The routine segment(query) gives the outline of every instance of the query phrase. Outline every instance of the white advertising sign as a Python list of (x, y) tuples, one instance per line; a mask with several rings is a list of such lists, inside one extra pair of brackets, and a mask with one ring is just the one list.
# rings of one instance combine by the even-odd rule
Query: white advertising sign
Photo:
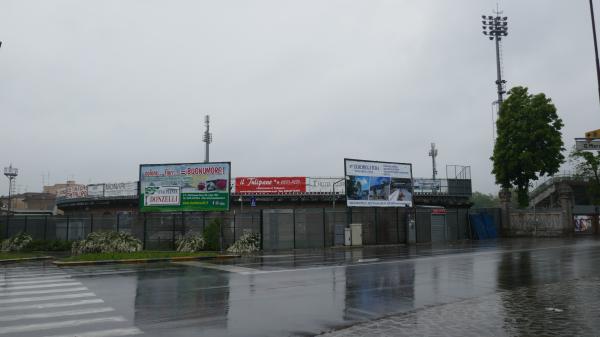
[(89, 184), (91, 185), (87, 185), (87, 196), (93, 198), (99, 198), (104, 196), (104, 184)]
[(116, 197), (133, 196), (137, 196), (137, 182), (125, 182), (123, 183), (108, 183), (104, 184), (104, 197)]
[(159, 186), (161, 187), (150, 188), (146, 188), (146, 193), (144, 196), (144, 206), (180, 206), (180, 187), (176, 186)]
[(600, 149), (600, 139), (587, 140), (587, 139), (576, 138), (575, 140), (576, 144), (576, 150), (581, 151), (599, 151)]
[[(430, 179), (419, 178), (415, 178), (413, 181), (413, 190), (418, 193), (433, 193), (442, 192), (441, 180), (437, 179), (436, 180)], [(446, 187), (446, 193), (447, 191), (447, 185)]]
[(73, 184), (72, 185), (68, 185), (64, 188), (61, 189), (57, 191), (57, 198), (60, 199), (69, 199), (86, 198), (88, 194), (87, 193), (87, 185)]
[(349, 159), (345, 159), (346, 195), (348, 207), (412, 207), (413, 203), (412, 170), (412, 165), (403, 163), (380, 162), (372, 161)]
[(306, 192), (316, 194), (333, 194), (333, 186), (335, 182), (335, 194), (345, 194), (345, 183), (341, 177), (337, 178), (328, 178), (310, 177), (306, 177)]

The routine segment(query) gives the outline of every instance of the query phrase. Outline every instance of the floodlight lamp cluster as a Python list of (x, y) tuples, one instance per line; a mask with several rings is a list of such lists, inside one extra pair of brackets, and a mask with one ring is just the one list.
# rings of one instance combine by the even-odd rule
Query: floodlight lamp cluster
[(503, 37), (508, 35), (508, 26), (507, 17), (494, 16), (490, 16), (482, 15), (482, 24), (483, 34), (489, 37), (490, 40), (494, 40), (495, 37), (499, 42)]
[(11, 163), (11, 165), (9, 167), (5, 167), (4, 170), (4, 175), (10, 179), (16, 177), (18, 174), (18, 170), (17, 168), (13, 168)]

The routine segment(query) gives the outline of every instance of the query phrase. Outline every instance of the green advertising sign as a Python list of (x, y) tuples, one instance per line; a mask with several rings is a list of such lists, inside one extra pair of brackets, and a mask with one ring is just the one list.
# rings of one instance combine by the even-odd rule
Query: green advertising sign
[(173, 164), (140, 164), (140, 212), (171, 212), (194, 211), (229, 211), (230, 181), (230, 162), (221, 162), (219, 163), (195, 163)]

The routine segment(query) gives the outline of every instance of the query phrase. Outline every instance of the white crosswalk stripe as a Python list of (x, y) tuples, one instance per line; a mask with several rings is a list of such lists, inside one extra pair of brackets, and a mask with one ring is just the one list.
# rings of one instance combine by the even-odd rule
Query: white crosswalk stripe
[(6, 266), (2, 268), (1, 267), (1, 272), (6, 273), (14, 273), (23, 272), (25, 273), (36, 272), (57, 271), (58, 269), (54, 267), (45, 267), (47, 268), (41, 267), (38, 268), (34, 267), (20, 267), (10, 266)]
[(0, 297), (16, 296), (29, 295), (36, 295), (56, 293), (65, 293), (72, 292), (85, 291), (89, 289), (86, 287), (73, 287), (75, 288), (55, 289), (33, 290), (22, 291), (6, 292), (0, 293)]
[(104, 317), (87, 319), (73, 320), (62, 321), (46, 323), (28, 324), (12, 326), (8, 326), (0, 327), (0, 334), (8, 334), (26, 332), (37, 331), (51, 329), (70, 327), (75, 327), (88, 324), (102, 323), (117, 322), (124, 322), (127, 320), (121, 316), (112, 316), (110, 317)]
[(65, 283), (56, 283), (42, 284), (34, 285), (16, 286), (12, 286), (0, 287), (0, 292), (7, 290), (20, 290), (29, 289), (48, 288), (61, 287), (72, 286), (81, 285), (81, 283), (79, 282), (67, 282)]
[[(14, 268), (8, 267), (0, 268), (0, 337), (17, 335), (30, 333), (36, 336), (61, 337), (112, 337), (139, 335), (144, 333), (124, 317), (119, 315), (113, 307), (107, 306), (105, 302), (81, 282), (72, 277), (80, 275), (77, 271), (67, 272), (55, 267), (34, 268), (24, 267)], [(90, 269), (84, 276), (97, 276), (98, 271)], [(119, 271), (101, 271), (100, 274), (107, 274)]]
[(61, 278), (63, 279), (42, 280), (29, 281), (11, 282), (0, 282), (0, 287), (16, 286), (21, 285), (36, 284), (51, 283), (56, 282), (54, 283), (67, 282), (73, 282), (73, 279), (69, 278)]
[(49, 300), (54, 300), (67, 299), (87, 297), (95, 297), (96, 295), (90, 291), (85, 293), (71, 294), (65, 294), (49, 296), (33, 297), (20, 298), (4, 299), (0, 299), (0, 304), (18, 303), (23, 302), (33, 302)]
[(19, 305), (11, 306), (4, 306), (0, 307), (0, 312), (5, 312), (25, 310), (45, 309), (52, 308), (60, 308), (64, 307), (85, 305), (94, 304), (104, 303), (104, 300), (100, 299), (88, 299), (86, 300), (81, 300), (66, 302), (55, 302), (36, 304)]
[(33, 281), (46, 280), (57, 279), (61, 279), (70, 278), (71, 276), (67, 274), (60, 274), (56, 275), (47, 276), (31, 277), (17, 277), (6, 279), (4, 281), (5, 283), (12, 282), (18, 282)]
[(74, 337), (72, 336), (81, 337), (109, 337), (128, 336), (141, 334), (143, 333), (140, 329), (136, 328), (128, 328), (124, 329), (116, 329), (97, 331), (93, 331), (81, 333), (65, 335), (61, 335), (47, 336), (48, 337)]
[(67, 275), (63, 272), (53, 272), (51, 273), (37, 272), (35, 273), (21, 273), (1, 274), (0, 272), (0, 279), (22, 278), (31, 277), (37, 277), (52, 276)]
[(33, 319), (50, 318), (68, 316), (74, 316), (90, 314), (102, 313), (114, 311), (114, 309), (110, 307), (99, 307), (101, 308), (96, 308), (73, 310), (64, 311), (48, 312), (44, 313), (24, 314), (0, 316), (0, 322), (16, 321), (18, 320)]
[(0, 282), (0, 287), (4, 286), (13, 285), (18, 285), (39, 284), (45, 283), (60, 282), (72, 282), (72, 279), (69, 277), (62, 277), (64, 278), (52, 279), (37, 279), (26, 281), (18, 281)]

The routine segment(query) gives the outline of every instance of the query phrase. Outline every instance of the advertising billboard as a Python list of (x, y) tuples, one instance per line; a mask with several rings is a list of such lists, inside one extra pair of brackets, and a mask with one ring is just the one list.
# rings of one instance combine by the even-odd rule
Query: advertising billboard
[(140, 212), (171, 212), (194, 211), (229, 211), (230, 177), (230, 162), (220, 162), (218, 163), (192, 163), (170, 164), (140, 164)]
[(589, 215), (574, 215), (574, 228), (576, 233), (584, 233), (592, 231), (593, 221), (593, 217)]
[(120, 183), (104, 183), (104, 197), (119, 197), (136, 196), (137, 194), (138, 182), (124, 182)]
[[(335, 194), (345, 194), (345, 185), (343, 179), (338, 177), (339, 178), (311, 177), (306, 177), (306, 192), (310, 194), (331, 194), (335, 192)], [(333, 186), (335, 182), (335, 191), (333, 190), (334, 186)]]
[(104, 196), (104, 184), (89, 184), (91, 185), (87, 185), (87, 196), (91, 198), (100, 198)]
[(442, 188), (442, 180), (440, 179), (432, 180), (434, 179), (418, 178), (413, 178), (413, 191), (419, 193), (432, 193), (447, 192), (447, 186), (445, 186), (445, 192)]
[(235, 193), (240, 194), (246, 194), (250, 195), (257, 194), (285, 194), (306, 193), (306, 177), (236, 177), (235, 182)]
[(65, 187), (57, 190), (57, 199), (71, 199), (86, 198), (88, 195), (87, 186), (80, 184), (70, 184)]
[(348, 207), (413, 207), (412, 165), (404, 163), (384, 162), (350, 159), (345, 159), (346, 198)]

